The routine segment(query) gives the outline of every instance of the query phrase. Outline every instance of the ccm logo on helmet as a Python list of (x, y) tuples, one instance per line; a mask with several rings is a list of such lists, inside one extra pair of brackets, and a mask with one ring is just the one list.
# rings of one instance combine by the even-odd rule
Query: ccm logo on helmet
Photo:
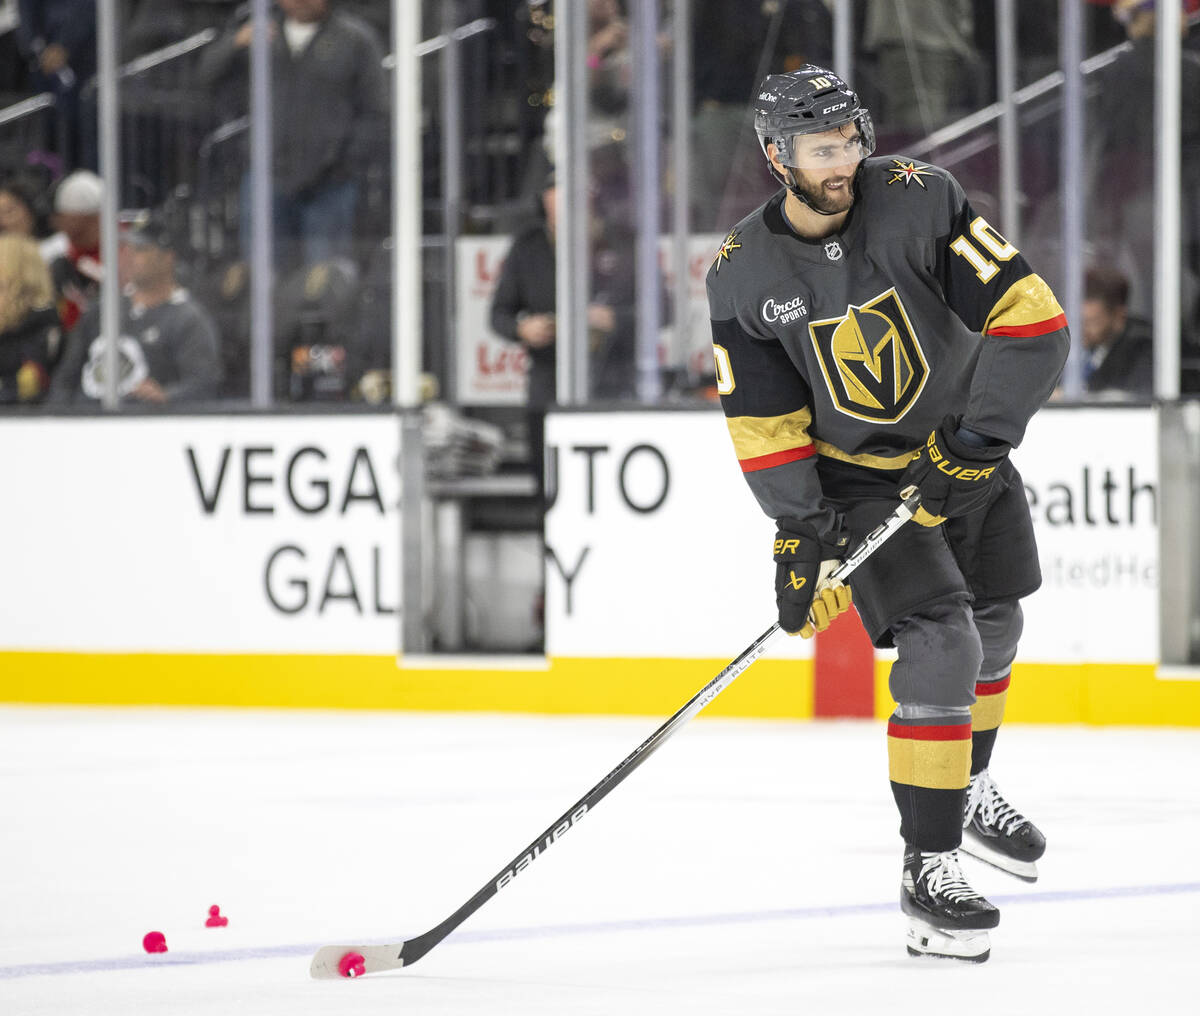
[(822, 116), (826, 116), (837, 111), (847, 108), (849, 104), (848, 100), (843, 102), (826, 107), (820, 115)]

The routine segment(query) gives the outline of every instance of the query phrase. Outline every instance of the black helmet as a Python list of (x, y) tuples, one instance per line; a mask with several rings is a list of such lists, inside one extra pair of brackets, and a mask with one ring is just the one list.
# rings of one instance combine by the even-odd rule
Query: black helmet
[[(801, 166), (791, 139), (797, 136), (826, 132), (850, 124), (857, 127), (859, 159), (867, 157), (875, 148), (874, 126), (868, 110), (861, 105), (858, 95), (838, 76), (825, 68), (809, 64), (795, 71), (767, 76), (760, 85), (755, 98), (755, 128), (764, 157), (769, 144), (775, 144), (781, 162), (789, 168), (814, 168)], [(792, 181), (784, 179), (785, 185), (792, 186)]]

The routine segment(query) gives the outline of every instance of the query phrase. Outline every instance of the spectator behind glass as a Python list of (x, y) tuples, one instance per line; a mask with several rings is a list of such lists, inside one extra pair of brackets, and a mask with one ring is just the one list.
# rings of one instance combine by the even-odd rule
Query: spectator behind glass
[(97, 66), (96, 41), (96, 0), (19, 0), (18, 44), (32, 70), (30, 83), (36, 92), (52, 92), (55, 96), (55, 115), (61, 119), (57, 127), (62, 149), (58, 152), (68, 167), (96, 168), (96, 153), (93, 149), (94, 125), (85, 128), (81, 114), (80, 91), (84, 83), (95, 75)]
[(632, 58), (629, 48), (629, 27), (619, 0), (588, 0), (588, 18), (587, 63), (589, 71), (590, 98), (594, 113), (617, 118), (622, 123), (628, 109), (630, 88), (632, 80)]
[(0, 182), (0, 234), (13, 234), (30, 238), (35, 238), (39, 219), (36, 210), (36, 199), (31, 190), (17, 180), (10, 179)]
[(587, 140), (592, 184), (608, 209), (628, 208), (631, 200), (628, 134), (630, 93), (633, 69), (629, 27), (620, 0), (588, 0), (588, 37), (587, 42), (588, 94)]
[[(150, 405), (175, 404), (216, 398), (221, 380), (221, 363), (216, 330), (210, 315), (176, 282), (176, 257), (171, 233), (158, 215), (150, 214), (133, 223), (121, 236), (122, 256), (129, 279), (121, 300), (118, 393), (122, 401)], [(58, 403), (98, 401), (104, 396), (106, 342), (101, 334), (100, 307), (96, 303), (69, 338), (66, 352), (53, 378), (49, 401)]]
[(121, 60), (125, 61), (182, 40), (205, 29), (219, 26), (237, 4), (237, 0), (122, 0)]
[(88, 170), (79, 170), (63, 179), (55, 192), (52, 221), (58, 232), (42, 247), (51, 271), (64, 328), (70, 331), (98, 297), (102, 276), (100, 241), (100, 215), (105, 187), (100, 178)]
[(1149, 323), (1128, 313), (1129, 279), (1118, 270), (1107, 266), (1092, 266), (1086, 271), (1084, 298), (1082, 305), (1082, 339), (1085, 352), (1084, 373), (1086, 389), (1090, 395), (1108, 398), (1150, 398), (1153, 390), (1153, 337)]
[[(545, 180), (541, 194), (542, 219), (516, 235), (502, 268), (492, 300), (491, 327), (500, 335), (524, 346), (530, 357), (528, 401), (531, 461), (537, 478), (541, 483), (544, 442), (544, 412), (556, 399), (556, 276), (554, 243), (556, 231), (558, 189), (553, 172)], [(589, 367), (592, 396), (598, 399), (628, 398), (633, 394), (635, 371), (635, 336), (632, 237), (611, 223), (593, 222), (591, 259), (592, 273), (591, 287), (592, 301), (587, 308)]]
[(0, 183), (0, 234), (10, 233), (31, 238), (38, 242), (42, 258), (48, 264), (65, 249), (63, 238), (49, 237), (48, 217), (41, 188), (31, 179), (21, 176), (14, 176)]
[[(1130, 279), (1129, 307), (1132, 313), (1149, 319), (1153, 312), (1154, 250), (1154, 175), (1156, 140), (1154, 109), (1156, 3), (1152, 0), (1115, 0), (1112, 14), (1124, 27), (1131, 45), (1100, 71), (1089, 88), (1087, 168), (1090, 172), (1088, 217), (1092, 244), (1125, 269)], [(1185, 49), (1181, 57), (1181, 184), (1178, 211), (1182, 236), (1183, 303), (1190, 307), (1200, 291), (1200, 56)]]
[(53, 303), (53, 288), (49, 272), (34, 241), (28, 237), (10, 233), (0, 234), (0, 404), (37, 401), (47, 389), (50, 368), (59, 350), (61, 331), (58, 315)]
[[(380, 42), (366, 22), (330, 7), (330, 0), (277, 0), (279, 11), (271, 26), (274, 125), (273, 160), (275, 263), (284, 269), (354, 256), (354, 227), (358, 205), (359, 179), (369, 163), (386, 158), (387, 98)], [(247, 93), (248, 53), (253, 34), (251, 21), (236, 22), (203, 52), (197, 74), (203, 83), (229, 83), (244, 107)], [(249, 250), (249, 177), (243, 182), (242, 253)]]
[(793, 71), (809, 62), (828, 66), (832, 58), (832, 20), (823, 0), (771, 0), (760, 3), (709, 3), (692, 5), (693, 114), (692, 127), (692, 156), (689, 174), (692, 227), (698, 231), (711, 231), (736, 222), (777, 189), (754, 145), (751, 102), (767, 67)]
[(863, 49), (874, 57), (874, 88), (871, 93), (871, 106), (877, 122), (885, 123), (895, 143), (905, 141), (927, 134), (970, 110), (980, 83), (975, 69), (981, 66), (981, 57), (974, 44), (974, 16), (971, 0), (876, 0), (867, 7), (863, 33)]

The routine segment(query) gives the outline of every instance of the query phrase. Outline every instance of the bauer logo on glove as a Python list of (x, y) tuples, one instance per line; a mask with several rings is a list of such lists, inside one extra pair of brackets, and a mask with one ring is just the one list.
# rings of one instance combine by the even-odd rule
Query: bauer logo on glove
[(957, 418), (948, 416), (930, 435), (901, 478), (899, 486), (903, 490), (914, 484), (921, 492), (921, 503), (912, 520), (927, 527), (940, 525), (946, 518), (961, 516), (980, 509), (990, 503), (1001, 468), (1009, 453), (1009, 444), (987, 443), (987, 439), (962, 429)]
[(789, 577), (787, 584), (791, 589), (800, 590), (807, 584), (807, 578), (802, 576), (797, 576), (794, 571), (789, 571)]
[(942, 452), (937, 445), (937, 433), (935, 429), (930, 435), (926, 443), (927, 453), (939, 471), (961, 482), (989, 481), (996, 467), (978, 468), (968, 468)]

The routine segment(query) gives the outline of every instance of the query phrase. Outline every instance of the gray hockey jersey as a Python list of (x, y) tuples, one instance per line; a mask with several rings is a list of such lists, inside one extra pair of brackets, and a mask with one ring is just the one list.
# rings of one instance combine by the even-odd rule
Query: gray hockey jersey
[(784, 219), (783, 189), (732, 229), (717, 253), (707, 278), (718, 390), (739, 463), (762, 508), (770, 517), (813, 517), (822, 494), (814, 466), (820, 456), (874, 470), (903, 470), (932, 430), (950, 413), (976, 432), (1013, 445), (1019, 445), (1030, 417), (1046, 401), (1059, 376), (1070, 345), (1065, 316), (1052, 292), (1014, 247), (972, 210), (958, 182), (945, 170), (899, 158), (870, 158), (859, 170), (856, 200), (840, 231), (815, 242), (798, 237)]

